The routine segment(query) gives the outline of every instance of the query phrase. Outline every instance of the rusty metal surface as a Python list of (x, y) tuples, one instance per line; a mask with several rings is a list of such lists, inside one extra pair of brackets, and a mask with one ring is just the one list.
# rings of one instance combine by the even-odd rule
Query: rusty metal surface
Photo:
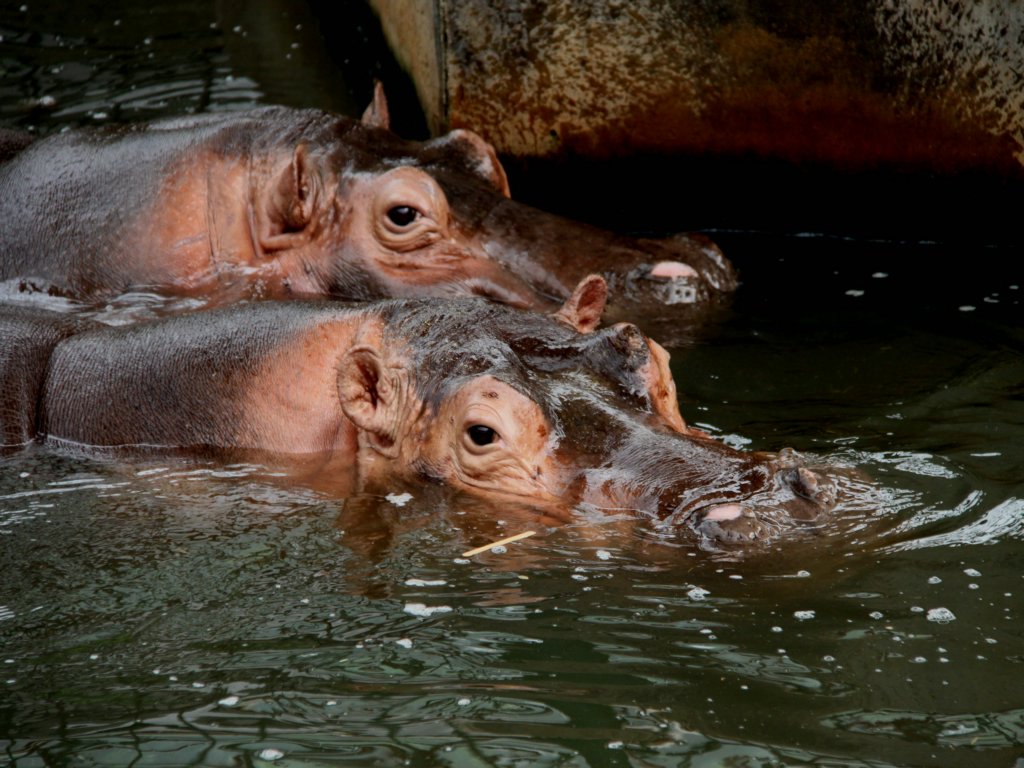
[(432, 0), (415, 13), (395, 0), (371, 0), (394, 51), (413, 77), (432, 130), (473, 127), (507, 156), (607, 158), (631, 153), (748, 156), (824, 164), (844, 170), (885, 169), (986, 172), (1020, 177), (1024, 150), (1024, 11), (1012, 0), (839, 0), (824, 4), (774, 0)]

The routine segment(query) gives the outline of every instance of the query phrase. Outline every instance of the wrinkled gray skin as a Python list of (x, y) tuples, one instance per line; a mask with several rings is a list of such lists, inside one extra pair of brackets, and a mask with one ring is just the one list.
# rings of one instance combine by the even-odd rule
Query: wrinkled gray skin
[(116, 128), (62, 132), (29, 145), (9, 131), (0, 137), (0, 211), (0, 280), (19, 280), (22, 286), (86, 301), (102, 300), (131, 291), (204, 297), (217, 305), (244, 298), (330, 297), (363, 300), (392, 297), (481, 296), (523, 308), (554, 309), (587, 273), (603, 273), (621, 300), (644, 307), (704, 307), (735, 288), (733, 269), (709, 240), (683, 235), (658, 241), (630, 239), (538, 211), (509, 200), (506, 176), (491, 146), (471, 131), (458, 130), (426, 143), (405, 141), (390, 132), (384, 94), (380, 88), (361, 122), (317, 111), (273, 107), (244, 112), (194, 116)]
[(254, 450), (269, 454), (317, 456), (318, 473), (356, 471), (362, 483), (426, 480), (486, 499), (532, 505), (558, 521), (572, 519), (574, 508), (627, 510), (696, 532), (707, 541), (744, 542), (773, 537), (800, 521), (816, 521), (834, 505), (832, 484), (790, 454), (771, 455), (738, 451), (683, 423), (663, 351), (628, 323), (594, 331), (604, 295), (578, 289), (555, 318), (476, 300), (396, 300), (354, 308), (331, 302), (261, 302), (118, 328), (100, 326), (68, 335), (67, 319), (40, 311), (0, 307), (0, 338), (38, 339), (28, 365), (7, 359), (1, 378), (36, 382), (34, 423), (27, 426), (21, 411), (26, 399), (4, 400), (0, 413), (8, 444), (36, 439), (131, 450), (181, 450), (206, 454)]

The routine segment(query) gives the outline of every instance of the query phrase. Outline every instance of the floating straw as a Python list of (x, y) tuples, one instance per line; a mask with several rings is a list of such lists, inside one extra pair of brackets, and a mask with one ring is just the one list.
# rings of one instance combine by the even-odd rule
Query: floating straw
[(471, 557), (489, 550), (495, 547), (500, 546), (527, 538), (531, 536), (535, 535), (536, 531), (530, 530), (495, 541), (486, 545), (475, 548), (462, 553), (462, 557)]

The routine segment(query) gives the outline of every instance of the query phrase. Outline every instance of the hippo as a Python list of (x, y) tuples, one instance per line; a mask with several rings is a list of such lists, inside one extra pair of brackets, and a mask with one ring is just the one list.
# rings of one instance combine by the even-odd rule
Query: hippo
[(277, 107), (166, 119), (145, 124), (70, 130), (30, 143), (5, 131), (0, 157), (0, 281), (85, 301), (99, 301), (131, 291), (208, 298), (212, 306), (246, 298), (329, 297), (356, 300), (434, 296), (480, 296), (522, 308), (554, 310), (586, 273), (603, 272), (622, 300), (647, 305), (699, 307), (731, 292), (736, 286), (735, 272), (713, 243), (696, 235), (634, 240), (548, 214), (510, 200), (507, 177), (491, 145), (470, 130), (456, 130), (428, 142), (405, 141), (390, 131), (387, 102), (380, 85), (361, 121), (314, 110)]
[[(791, 455), (739, 451), (688, 425), (681, 416), (666, 351), (628, 322), (598, 329), (607, 291), (603, 278), (591, 276), (552, 314), (524, 311), (482, 299), (399, 299), (354, 305), (331, 301), (250, 302), (119, 327), (68, 328), (67, 320), (58, 314), (55, 328), (45, 333), (48, 311), (25, 307), (0, 308), (4, 338), (20, 338), (18, 360), (30, 361), (28, 377), (39, 391), (15, 402), (35, 404), (35, 419), (29, 424), (7, 404), (0, 417), (17, 422), (4, 430), (9, 444), (36, 440), (109, 451), (185, 451), (205, 457), (256, 453), (261, 456), (304, 456), (318, 473), (355, 473), (361, 484), (381, 486), (389, 481), (431, 483), (500, 503), (517, 503), (541, 510), (549, 519), (566, 520), (582, 509), (627, 512), (668, 525), (681, 525), (712, 541), (749, 541), (775, 535), (793, 521), (818, 521), (834, 505), (834, 483)], [(0, 374), (0, 381), (26, 376), (25, 363)]]

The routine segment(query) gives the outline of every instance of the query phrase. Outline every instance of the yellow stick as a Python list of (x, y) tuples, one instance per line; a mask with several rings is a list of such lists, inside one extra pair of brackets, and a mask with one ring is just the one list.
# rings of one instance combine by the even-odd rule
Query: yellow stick
[(489, 550), (495, 547), (521, 540), (529, 537), (535, 535), (536, 531), (530, 530), (498, 540), (486, 545), (472, 549), (462, 553), (462, 557), (471, 557)]

